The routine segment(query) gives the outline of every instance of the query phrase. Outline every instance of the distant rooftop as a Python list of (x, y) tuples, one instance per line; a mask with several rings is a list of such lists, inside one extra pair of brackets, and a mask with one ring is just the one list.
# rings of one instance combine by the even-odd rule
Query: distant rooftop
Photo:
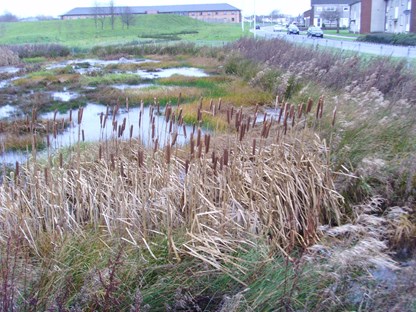
[[(159, 6), (129, 6), (128, 8), (130, 14), (145, 14), (148, 12), (169, 13), (184, 12), (207, 11), (240, 11), (240, 9), (225, 3), (220, 3), (218, 4), (201, 4), (181, 5)], [(100, 14), (110, 14), (110, 7), (78, 7), (71, 10), (62, 16), (79, 15), (92, 15), (99, 10)], [(114, 9), (116, 14), (122, 13), (126, 6), (115, 6)]]
[(349, 5), (355, 2), (357, 2), (357, 0), (311, 0), (311, 4), (312, 6), (317, 5), (341, 5), (346, 4), (344, 5)]

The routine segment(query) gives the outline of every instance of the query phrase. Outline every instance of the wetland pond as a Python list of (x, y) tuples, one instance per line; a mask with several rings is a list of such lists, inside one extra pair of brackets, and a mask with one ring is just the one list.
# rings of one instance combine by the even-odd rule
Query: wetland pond
[[(98, 102), (86, 101), (81, 107), (75, 106), (84, 95), (83, 93), (96, 90), (97, 86), (83, 86), (76, 89), (69, 84), (63, 86), (61, 85), (51, 88), (47, 85), (36, 86), (29, 90), (20, 90), (18, 84), (13, 83), (28, 76), (9, 76), (23, 72), (20, 68), (0, 68), (0, 73), (7, 73), (7, 79), (0, 80), (0, 122), (5, 124), (17, 121), (24, 122), (32, 119), (31, 108), (21, 104), (25, 96), (34, 99), (45, 98), (44, 102), (48, 101), (60, 104), (64, 107), (79, 107), (72, 109), (44, 112), (40, 111), (36, 114), (41, 128), (45, 128), (45, 123), (66, 124), (62, 131), (50, 133), (48, 129), (42, 136), (42, 140), (48, 141), (49, 149), (56, 149), (73, 145), (80, 141), (91, 142), (103, 141), (115, 138), (139, 138), (146, 146), (151, 144), (157, 140), (161, 144), (168, 142), (174, 139), (178, 143), (185, 143), (188, 134), (194, 129), (190, 126), (179, 125), (166, 122), (166, 118), (162, 107), (158, 108), (141, 105), (129, 108), (125, 105), (117, 105), (116, 109)], [(137, 75), (143, 83), (128, 84), (124, 83), (112, 84), (105, 86), (120, 92), (138, 89), (144, 90), (148, 87), (155, 91), (159, 88), (173, 88), (157, 85), (157, 79), (170, 77), (175, 75), (191, 77), (208, 77), (207, 73), (198, 68), (185, 67), (169, 68), (157, 68), (157, 61), (142, 59), (123, 59), (109, 61), (92, 59), (63, 61), (48, 64), (42, 68), (46, 72), (56, 73), (64, 69), (80, 76), (90, 76), (94, 77), (111, 68), (111, 73), (115, 75), (127, 73)], [(11, 134), (2, 132), (0, 136), (2, 152), (0, 158), (3, 164), (13, 164), (17, 161), (24, 162), (28, 156), (30, 147), (23, 147), (19, 150), (9, 150), (5, 148), (5, 139)], [(155, 68), (150, 70), (140, 69), (141, 64), (152, 63)], [(117, 65), (127, 65), (132, 66), (126, 71), (120, 70)], [(78, 125), (77, 117), (82, 109), (82, 121)], [(124, 128), (120, 134), (120, 127)]]

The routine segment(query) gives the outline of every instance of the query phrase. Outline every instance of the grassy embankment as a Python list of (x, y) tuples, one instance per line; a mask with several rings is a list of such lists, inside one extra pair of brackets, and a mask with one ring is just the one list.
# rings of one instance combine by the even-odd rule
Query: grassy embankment
[(0, 44), (52, 43), (57, 43), (73, 48), (87, 49), (99, 45), (134, 43), (157, 41), (179, 41), (177, 40), (189, 41), (197, 43), (218, 45), (232, 41), (249, 34), (247, 26), (242, 34), (241, 24), (212, 24), (198, 21), (190, 18), (173, 15), (145, 15), (135, 17), (134, 25), (124, 29), (123, 30), (121, 22), (117, 20), (113, 31), (108, 20), (105, 21), (104, 29), (99, 25), (96, 27), (93, 19), (70, 20), (60, 20), (36, 22), (2, 23), (1, 27)]

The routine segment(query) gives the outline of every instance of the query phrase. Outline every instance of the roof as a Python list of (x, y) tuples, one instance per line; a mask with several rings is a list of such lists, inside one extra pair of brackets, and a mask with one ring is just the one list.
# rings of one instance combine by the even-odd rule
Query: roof
[[(118, 6), (114, 7), (115, 13), (118, 14), (122, 12), (125, 8), (129, 8), (129, 13), (134, 14), (146, 14), (147, 11), (156, 11), (160, 13), (186, 12), (203, 11), (240, 11), (240, 9), (225, 3), (221, 3), (217, 4), (201, 4), (181, 5), (159, 6), (140, 6), (122, 7)], [(99, 9), (101, 14), (110, 14), (110, 7), (78, 7), (71, 10), (62, 16), (75, 15), (91, 15), (95, 14)]]
[(311, 6), (318, 5), (349, 5), (357, 1), (355, 0), (311, 0)]

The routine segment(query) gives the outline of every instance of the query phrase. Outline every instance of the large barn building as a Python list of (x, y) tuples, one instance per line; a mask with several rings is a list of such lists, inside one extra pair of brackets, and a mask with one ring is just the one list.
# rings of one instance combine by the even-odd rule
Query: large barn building
[(216, 22), (237, 23), (241, 23), (241, 10), (226, 3), (221, 3), (217, 4), (201, 4), (181, 5), (159, 6), (142, 6), (120, 7), (79, 7), (71, 10), (65, 14), (61, 15), (61, 19), (71, 19), (92, 18), (98, 15), (103, 16), (109, 16), (113, 14), (117, 15), (121, 15), (126, 12), (133, 15), (152, 14), (170, 14), (181, 15), (208, 22)]

